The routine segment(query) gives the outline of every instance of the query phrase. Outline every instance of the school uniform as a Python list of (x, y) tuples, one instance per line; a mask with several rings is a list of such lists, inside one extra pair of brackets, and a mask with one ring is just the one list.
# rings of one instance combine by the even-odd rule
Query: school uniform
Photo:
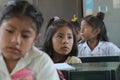
[[(59, 77), (55, 68), (54, 67), (53, 63), (47, 54), (41, 51), (34, 47), (32, 47), (32, 48), (29, 52), (24, 55), (26, 56), (21, 57), (17, 64), (16, 65), (16, 66), (12, 72), (10, 73), (9, 73), (7, 68), (5, 62), (1, 53), (1, 50), (0, 53), (0, 80), (12, 80), (11, 77), (12, 76), (18, 72), (23, 69), (27, 69), (33, 72), (34, 74), (34, 79), (32, 80), (59, 80)], [(30, 78), (29, 80), (31, 80)]]
[(68, 57), (65, 62), (66, 63), (83, 63), (80, 61), (82, 60), (77, 57), (73, 56), (68, 56)]
[(81, 44), (85, 42), (84, 40), (81, 40), (77, 42), (77, 45)]
[(114, 44), (110, 42), (99, 41), (98, 45), (92, 50), (90, 49), (87, 43), (88, 42), (84, 42), (84, 43), (78, 45), (78, 57), (84, 57), (97, 56), (111, 56), (120, 55), (120, 49)]

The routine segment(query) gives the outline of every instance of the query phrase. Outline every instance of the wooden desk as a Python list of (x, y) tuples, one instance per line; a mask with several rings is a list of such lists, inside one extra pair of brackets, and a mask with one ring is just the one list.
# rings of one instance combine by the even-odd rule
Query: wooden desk
[(101, 62), (97, 63), (86, 63), (74, 64), (70, 64), (76, 68), (75, 70), (67, 70), (62, 72), (65, 74), (65, 78), (66, 76), (68, 80), (120, 80), (120, 65), (119, 67), (120, 63), (120, 62)]

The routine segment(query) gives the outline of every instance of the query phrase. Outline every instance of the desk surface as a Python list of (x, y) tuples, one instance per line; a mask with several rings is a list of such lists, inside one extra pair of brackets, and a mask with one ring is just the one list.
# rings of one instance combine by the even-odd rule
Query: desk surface
[(120, 62), (120, 56), (94, 56), (92, 57), (78, 57), (82, 60), (83, 64), (85, 62)]
[(114, 70), (118, 68), (120, 64), (120, 62), (98, 62), (96, 63), (87, 63), (73, 64), (69, 64), (77, 69), (74, 70), (76, 71), (96, 71), (109, 70)]
[(120, 80), (120, 62), (101, 62), (97, 63), (85, 63), (73, 64), (69, 64), (77, 69), (73, 70), (68, 70), (64, 72), (65, 71), (63, 71), (65, 75), (65, 77), (69, 80)]

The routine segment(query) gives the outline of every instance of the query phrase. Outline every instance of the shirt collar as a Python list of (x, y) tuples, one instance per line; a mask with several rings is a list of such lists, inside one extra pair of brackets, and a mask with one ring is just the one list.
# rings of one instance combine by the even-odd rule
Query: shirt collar
[[(98, 45), (95, 47), (100, 47), (103, 42), (101, 41), (99, 41)], [(84, 47), (89, 47), (86, 41), (85, 43), (84, 41), (83, 46)]]

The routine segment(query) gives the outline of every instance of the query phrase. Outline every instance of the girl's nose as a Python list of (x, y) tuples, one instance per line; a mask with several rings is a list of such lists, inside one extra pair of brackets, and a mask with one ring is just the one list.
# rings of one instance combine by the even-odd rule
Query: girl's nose
[(81, 28), (80, 31), (80, 33), (83, 33), (84, 32), (84, 28)]
[(69, 42), (67, 37), (63, 38), (63, 43), (68, 43)]
[(13, 36), (11, 41), (17, 45), (21, 43), (21, 35), (17, 35)]

